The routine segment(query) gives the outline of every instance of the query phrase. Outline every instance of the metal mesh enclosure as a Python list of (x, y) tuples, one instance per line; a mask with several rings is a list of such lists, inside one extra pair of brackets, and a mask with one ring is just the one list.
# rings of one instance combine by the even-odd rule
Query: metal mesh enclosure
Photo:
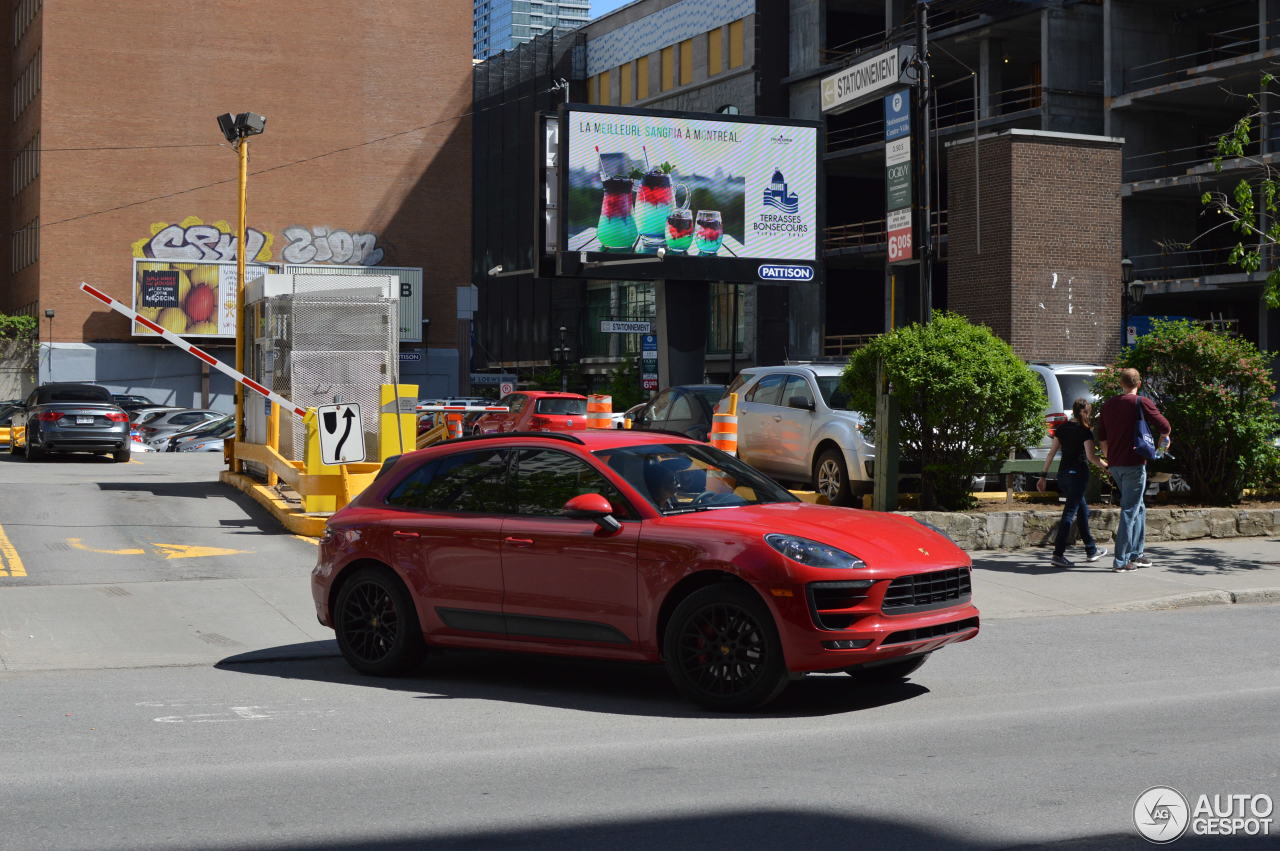
[[(262, 315), (263, 333), (258, 339), (264, 362), (263, 379), (277, 392), (301, 406), (310, 407), (338, 402), (360, 404), (368, 456), (376, 458), (379, 427), (380, 385), (398, 382), (398, 299), (361, 297), (346, 299), (333, 290), (322, 294), (282, 295), (266, 299)], [(280, 454), (295, 460), (301, 460), (306, 436), (301, 421), (290, 417), (291, 429), (282, 422)]]

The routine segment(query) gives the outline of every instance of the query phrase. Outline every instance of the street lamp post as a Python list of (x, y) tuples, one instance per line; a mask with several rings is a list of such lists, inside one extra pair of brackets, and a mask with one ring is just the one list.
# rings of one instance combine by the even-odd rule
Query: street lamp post
[[(247, 205), (248, 137), (264, 132), (266, 117), (247, 112), (234, 115), (228, 113), (217, 116), (217, 121), (224, 136), (238, 154), (239, 160), (238, 183), (238, 216), (236, 252), (237, 269), (236, 288), (236, 371), (243, 373), (245, 366), (244, 362), (245, 338), (245, 259)], [(244, 438), (244, 386), (237, 381), (235, 389), (235, 443), (241, 443)], [(232, 472), (241, 472), (242, 462), (232, 454)]]
[(48, 320), (49, 329), (48, 338), (48, 353), (47, 360), (48, 380), (51, 382), (55, 379), (52, 371), (52, 364), (54, 343), (53, 338), (53, 321), (55, 314), (55, 310), (50, 308), (44, 311), (44, 315)]
[(559, 345), (552, 350), (556, 360), (560, 364), (561, 370), (561, 392), (567, 392), (567, 366), (569, 358), (569, 348), (566, 342), (566, 336), (567, 330), (566, 326), (561, 325), (559, 328)]

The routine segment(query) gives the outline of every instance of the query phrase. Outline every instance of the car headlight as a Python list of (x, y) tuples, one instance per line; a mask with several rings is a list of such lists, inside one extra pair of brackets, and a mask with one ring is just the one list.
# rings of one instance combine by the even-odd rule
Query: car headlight
[(956, 543), (950, 534), (940, 527), (930, 522), (924, 520), (916, 519), (917, 523), (944, 537), (953, 543)]
[(789, 559), (808, 566), (828, 568), (855, 569), (866, 567), (865, 563), (857, 557), (837, 548), (808, 539), (796, 536), (773, 533), (765, 536), (764, 540), (775, 550)]

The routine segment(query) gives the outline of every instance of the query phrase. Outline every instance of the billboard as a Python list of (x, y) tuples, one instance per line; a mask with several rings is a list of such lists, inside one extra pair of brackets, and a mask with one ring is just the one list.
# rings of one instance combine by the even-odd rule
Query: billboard
[[(559, 173), (561, 180), (559, 274), (589, 277), (654, 278), (741, 281), (810, 279), (819, 254), (821, 211), (818, 183), (818, 123), (802, 121), (568, 105), (561, 109)], [(793, 266), (809, 274), (779, 274), (776, 268)], [(762, 279), (759, 268), (773, 270)]]
[[(236, 263), (163, 261), (134, 258), (133, 310), (174, 333), (186, 336), (236, 338)], [(247, 282), (272, 271), (268, 265), (246, 264), (245, 276)], [(134, 336), (159, 336), (134, 321), (131, 329)]]

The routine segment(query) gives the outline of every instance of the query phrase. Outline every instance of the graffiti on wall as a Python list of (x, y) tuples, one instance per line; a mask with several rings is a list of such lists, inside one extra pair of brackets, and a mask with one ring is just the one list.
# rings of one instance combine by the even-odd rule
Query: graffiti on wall
[[(207, 225), (199, 217), (189, 216), (180, 223), (152, 223), (151, 236), (133, 243), (133, 257), (161, 260), (195, 262), (199, 261), (228, 262), (236, 260), (237, 239), (233, 228), (223, 219)], [(272, 234), (246, 228), (247, 258), (251, 261), (267, 261), (271, 259)]]
[(377, 246), (377, 236), (372, 233), (352, 233), (340, 229), (332, 230), (326, 226), (313, 226), (309, 228), (295, 225), (287, 228), (282, 232), (287, 241), (281, 252), (283, 261), (292, 264), (325, 263), (371, 266), (378, 265), (384, 257), (384, 249)]

